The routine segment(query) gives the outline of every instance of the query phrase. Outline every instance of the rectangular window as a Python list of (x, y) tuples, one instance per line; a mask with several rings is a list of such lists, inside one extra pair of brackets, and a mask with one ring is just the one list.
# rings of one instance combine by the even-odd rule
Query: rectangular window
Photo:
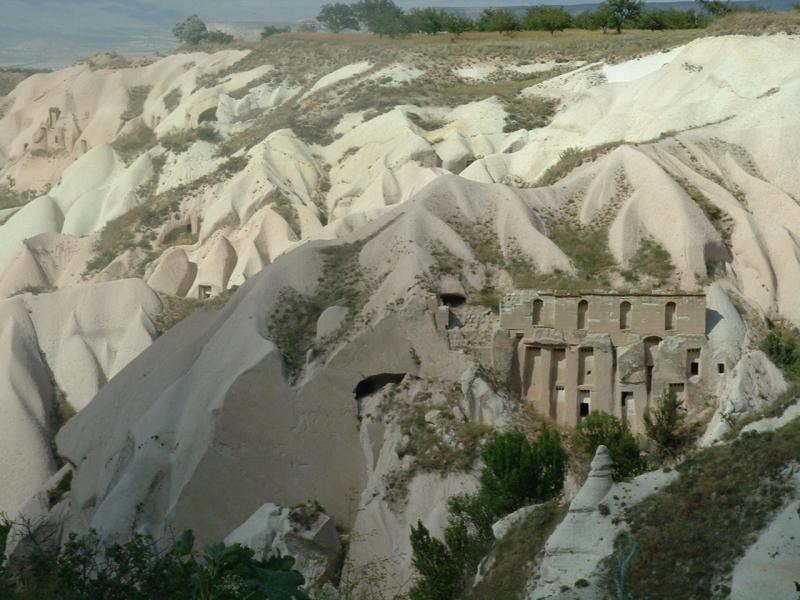
[(700, 348), (687, 349), (687, 355), (688, 369), (689, 376), (698, 376), (700, 373)]
[(198, 295), (199, 299), (207, 299), (211, 297), (212, 293), (212, 287), (209, 285), (200, 285), (198, 288)]
[(725, 364), (723, 363), (718, 363), (717, 366), (717, 370), (719, 374), (724, 374), (725, 372)]
[(629, 391), (623, 391), (621, 395), (621, 404), (622, 408), (627, 408), (629, 404), (633, 401), (633, 392)]

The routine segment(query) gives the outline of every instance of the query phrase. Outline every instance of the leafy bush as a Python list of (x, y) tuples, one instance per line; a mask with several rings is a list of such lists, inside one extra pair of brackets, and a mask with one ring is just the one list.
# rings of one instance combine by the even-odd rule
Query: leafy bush
[(288, 28), (283, 28), (270, 25), (265, 26), (261, 32), (260, 37), (263, 41), (275, 35), (282, 33), (286, 33), (291, 30)]
[(481, 488), (477, 494), (455, 496), (449, 500), (449, 518), (443, 541), (433, 538), (421, 522), (411, 530), (412, 563), (419, 576), (410, 592), (410, 600), (449, 600), (462, 597), (475, 570), (494, 542), (492, 524), (499, 518), (530, 502), (542, 502), (555, 498), (562, 490), (567, 457), (557, 432), (546, 428), (532, 445), (520, 430), (499, 435), (484, 447), (483, 458), (486, 465), (481, 476)]
[(637, 281), (643, 275), (651, 277), (660, 286), (664, 285), (669, 279), (674, 270), (670, 254), (663, 246), (653, 239), (647, 238), (641, 240), (639, 247), (629, 262), (629, 269), (621, 272), (627, 281)]
[(498, 436), (486, 444), (482, 455), (486, 465), (481, 477), (482, 491), (488, 495), (497, 516), (512, 512), (531, 502), (541, 502), (554, 498), (562, 489), (566, 466), (567, 456), (561, 444), (560, 435), (555, 431), (546, 427), (532, 445), (523, 432), (517, 431)]
[(573, 439), (577, 448), (590, 457), (593, 456), (598, 446), (603, 444), (607, 447), (614, 462), (614, 479), (619, 481), (643, 472), (646, 466), (641, 454), (641, 450), (637, 441), (626, 424), (622, 423), (617, 417), (601, 411), (593, 412), (581, 421), (575, 431)]
[(182, 43), (192, 45), (196, 45), (207, 38), (208, 32), (206, 25), (197, 15), (191, 15), (184, 20), (173, 27), (173, 33), (178, 40)]
[(683, 403), (674, 390), (670, 390), (663, 393), (654, 411), (649, 407), (645, 410), (644, 417), (645, 428), (648, 436), (656, 445), (659, 452), (664, 456), (676, 456), (684, 440), (683, 426), (686, 418), (686, 410)]
[(525, 29), (532, 30), (549, 31), (552, 35), (557, 31), (562, 31), (573, 26), (573, 19), (570, 13), (561, 7), (549, 6), (535, 6), (528, 9), (524, 21)]
[(32, 544), (31, 551), (12, 558), (0, 572), (0, 596), (7, 599), (68, 600), (103, 599), (126, 600), (231, 600), (238, 599), (309, 600), (300, 588), (305, 582), (300, 572), (292, 570), (294, 558), (280, 556), (259, 560), (255, 559), (253, 550), (236, 544), (230, 546), (220, 543), (206, 545), (201, 553), (194, 549), (194, 537), (191, 531), (184, 532), (168, 550), (159, 553), (155, 540), (147, 535), (136, 533), (125, 543), (105, 544), (94, 530), (85, 535), (72, 534), (62, 549), (38, 543)]
[(209, 31), (204, 40), (211, 43), (220, 44), (228, 44), (234, 41), (234, 36), (218, 30)]
[(772, 328), (761, 344), (761, 349), (784, 373), (791, 380), (800, 380), (800, 331), (790, 326), (779, 325)]

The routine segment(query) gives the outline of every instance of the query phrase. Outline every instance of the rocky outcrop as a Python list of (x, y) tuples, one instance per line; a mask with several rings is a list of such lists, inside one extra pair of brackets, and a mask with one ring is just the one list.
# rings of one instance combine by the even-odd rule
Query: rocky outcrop
[(537, 574), (528, 586), (532, 589), (528, 596), (529, 600), (542, 600), (548, 598), (560, 598), (564, 589), (572, 589), (579, 580), (583, 579), (590, 585), (578, 597), (599, 599), (605, 597), (599, 568), (603, 559), (612, 554), (616, 537), (625, 529), (624, 514), (625, 509), (639, 502), (677, 477), (677, 472), (654, 471), (637, 477), (630, 482), (618, 484), (613, 481), (612, 474), (613, 463), (605, 446), (599, 446), (591, 464), (591, 470), (586, 481), (570, 504), (568, 514), (546, 542), (543, 558)]
[(733, 370), (721, 384), (719, 392), (720, 401), (718, 407), (701, 440), (701, 445), (709, 445), (723, 438), (732, 428), (736, 421), (763, 408), (787, 389), (787, 383), (780, 370), (759, 350), (747, 351)]
[(326, 515), (316, 506), (298, 506), (290, 509), (267, 502), (225, 538), (225, 544), (237, 543), (255, 550), (256, 560), (278, 555), (295, 557), (293, 568), (304, 575), (306, 590), (318, 589), (332, 577), (339, 566), (342, 548), (334, 521)]

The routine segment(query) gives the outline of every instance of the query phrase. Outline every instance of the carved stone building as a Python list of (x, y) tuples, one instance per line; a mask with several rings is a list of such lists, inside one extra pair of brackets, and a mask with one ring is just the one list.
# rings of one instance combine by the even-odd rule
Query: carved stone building
[(680, 293), (634, 293), (622, 294), (613, 292), (551, 293), (522, 290), (506, 296), (501, 304), (500, 325), (515, 342), (512, 369), (512, 382), (522, 397), (533, 403), (536, 411), (562, 424), (575, 425), (592, 411), (600, 410), (617, 416), (629, 424), (634, 431), (642, 431), (644, 410), (670, 388), (684, 399), (690, 410), (696, 407), (725, 371), (724, 363), (713, 363), (706, 335), (706, 307), (704, 294)]

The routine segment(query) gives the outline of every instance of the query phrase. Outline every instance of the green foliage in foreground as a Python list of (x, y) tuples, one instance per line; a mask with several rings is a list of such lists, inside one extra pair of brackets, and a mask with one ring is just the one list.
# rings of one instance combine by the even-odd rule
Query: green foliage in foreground
[(614, 462), (613, 473), (614, 479), (618, 481), (634, 476), (644, 471), (646, 467), (646, 461), (642, 458), (640, 446), (628, 427), (616, 417), (602, 411), (593, 412), (581, 421), (575, 431), (574, 440), (576, 447), (589, 457), (593, 456), (598, 446), (605, 445), (609, 450), (610, 456)]
[(557, 432), (546, 428), (532, 444), (522, 432), (517, 431), (499, 435), (484, 446), (483, 459), (486, 465), (481, 476), (481, 488), (476, 494), (455, 496), (449, 502), (449, 521), (442, 541), (434, 537), (420, 521), (411, 531), (412, 563), (419, 576), (410, 593), (411, 600), (449, 600), (461, 597), (479, 563), (493, 545), (494, 539), (491, 526), (498, 519), (527, 504), (551, 500), (561, 493), (566, 468), (567, 456)]
[(304, 583), (303, 575), (293, 569), (294, 558), (278, 556), (257, 561), (252, 550), (237, 544), (227, 546), (222, 543), (206, 545), (201, 553), (194, 549), (194, 538), (191, 531), (184, 532), (170, 549), (160, 553), (152, 537), (135, 533), (127, 543), (105, 545), (95, 531), (83, 536), (72, 534), (62, 549), (47, 549), (46, 545), (35, 545), (31, 551), (0, 566), (0, 598), (19, 600), (241, 600), (309, 600), (300, 588)]

